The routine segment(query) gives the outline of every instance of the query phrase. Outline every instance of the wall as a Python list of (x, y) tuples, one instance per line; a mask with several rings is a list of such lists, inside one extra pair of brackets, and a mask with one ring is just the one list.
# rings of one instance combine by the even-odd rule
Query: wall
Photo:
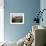
[[(25, 36), (30, 30), (31, 32), (32, 24), (34, 24), (33, 20), (34, 18), (34, 17), (38, 16), (34, 13), (37, 12), (40, 10), (40, 0), (4, 0), (4, 21), (5, 19), (4, 24), (4, 30), (5, 34), (4, 32), (5, 38), (5, 40), (10, 41), (17, 41), (21, 38)], [(23, 12), (24, 14), (24, 24), (18, 25), (17, 24), (13, 25), (10, 24), (10, 14), (11, 12), (18, 13), (18, 12), (21, 13)]]
[[(46, 0), (40, 0), (40, 7), (41, 11), (44, 9), (46, 9)], [(40, 25), (45, 26), (46, 28), (46, 11), (44, 11), (42, 17), (43, 17), (43, 21), (44, 22), (40, 21)]]
[(4, 4), (3, 1), (5, 0), (0, 0), (0, 42), (4, 41)]

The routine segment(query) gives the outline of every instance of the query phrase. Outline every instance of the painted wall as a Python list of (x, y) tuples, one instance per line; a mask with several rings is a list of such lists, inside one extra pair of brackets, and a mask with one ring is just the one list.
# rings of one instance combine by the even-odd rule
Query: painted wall
[(0, 42), (4, 41), (4, 4), (3, 0), (0, 0)]
[[(39, 11), (40, 7), (40, 0), (4, 0), (4, 21), (5, 19), (4, 24), (5, 27), (4, 28), (5, 34), (4, 32), (5, 36), (5, 40), (10, 41), (17, 41), (21, 38), (25, 36), (30, 30), (31, 32), (32, 26), (32, 24), (34, 24), (33, 20), (35, 16), (36, 17), (38, 15), (34, 14)], [(24, 13), (24, 24), (18, 25), (17, 24), (13, 25), (10, 24), (10, 14), (11, 12), (18, 13), (19, 12), (20, 13)]]

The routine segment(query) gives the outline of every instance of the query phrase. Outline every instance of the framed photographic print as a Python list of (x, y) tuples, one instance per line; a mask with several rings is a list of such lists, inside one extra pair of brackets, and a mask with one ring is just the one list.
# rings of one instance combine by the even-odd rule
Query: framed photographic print
[(10, 13), (10, 24), (24, 24), (24, 13)]

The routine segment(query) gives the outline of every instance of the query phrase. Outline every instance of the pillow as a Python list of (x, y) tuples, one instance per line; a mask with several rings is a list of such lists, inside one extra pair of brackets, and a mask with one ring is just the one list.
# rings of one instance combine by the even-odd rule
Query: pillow
[(17, 46), (23, 46), (25, 38), (26, 37), (22, 38), (17, 42)]
[(30, 31), (26, 36), (26, 38), (25, 38), (23, 46), (31, 46), (31, 45), (33, 41), (33, 36)]

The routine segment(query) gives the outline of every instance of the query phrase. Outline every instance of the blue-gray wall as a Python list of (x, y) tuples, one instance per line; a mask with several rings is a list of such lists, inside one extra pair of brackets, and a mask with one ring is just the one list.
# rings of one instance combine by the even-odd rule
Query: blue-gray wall
[[(31, 21), (33, 21), (34, 17), (36, 17), (36, 14), (35, 14), (38, 10), (39, 12), (40, 6), (40, 0), (4, 0), (4, 21), (5, 19), (4, 24), (4, 28), (5, 34), (4, 32), (5, 38), (5, 40), (12, 41), (17, 41), (21, 38), (25, 36), (31, 29), (32, 28), (32, 24), (35, 24)], [(11, 12), (18, 13), (19, 12), (20, 13), (24, 13), (24, 24), (18, 25), (17, 24), (13, 25), (10, 24), (10, 14)]]

